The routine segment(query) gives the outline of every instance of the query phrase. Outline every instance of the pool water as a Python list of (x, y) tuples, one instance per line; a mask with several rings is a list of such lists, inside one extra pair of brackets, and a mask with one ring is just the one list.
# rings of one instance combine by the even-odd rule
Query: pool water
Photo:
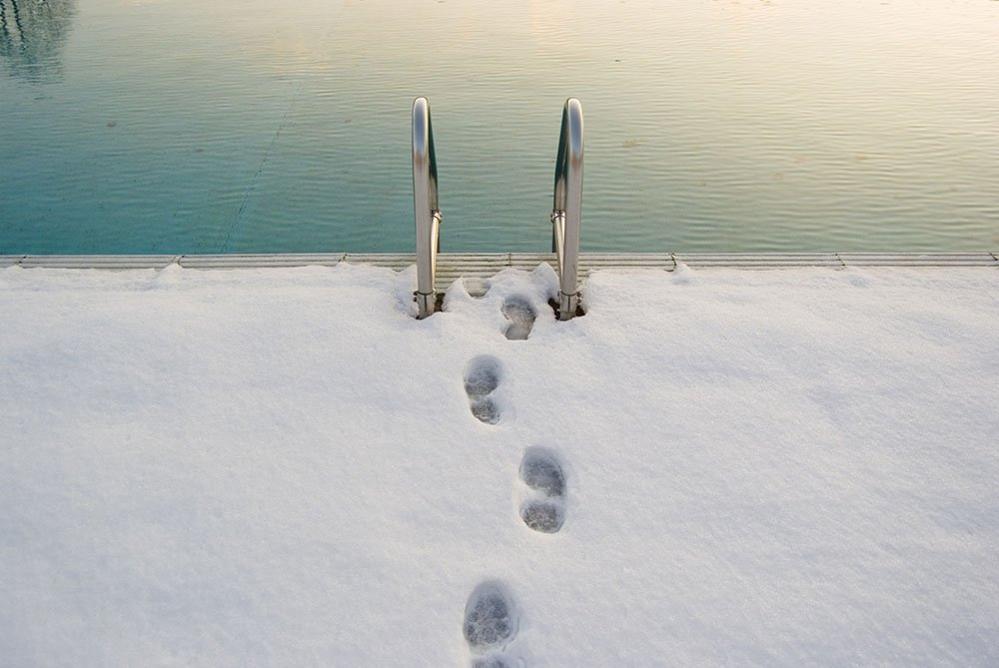
[(996, 250), (999, 245), (999, 4), (990, 0), (695, 1), (629, 0), (301, 0), (287, 4), (249, 0), (0, 0), (0, 253), (176, 253), (412, 250), (413, 234), (409, 120), (412, 98), (426, 94), (431, 100), (438, 155), (445, 251), (540, 251), (549, 248), (552, 175), (562, 102), (570, 95), (581, 99), (587, 123), (583, 246), (590, 251)]

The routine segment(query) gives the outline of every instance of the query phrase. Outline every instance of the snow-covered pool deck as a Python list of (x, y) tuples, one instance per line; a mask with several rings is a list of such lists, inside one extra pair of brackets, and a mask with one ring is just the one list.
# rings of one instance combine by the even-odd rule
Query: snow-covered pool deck
[[(315, 266), (196, 271), (228, 260), (170, 258), (152, 268), (116, 271), (32, 268), (40, 262), (24, 256), (0, 269), (0, 630), (0, 662), (12, 665), (208, 665), (464, 666), (475, 657), (462, 634), (466, 601), (482, 582), (496, 582), (514, 603), (515, 634), (492, 653), (511, 665), (890, 664), (996, 665), (999, 652), (999, 262), (988, 253), (914, 266), (871, 266), (835, 253), (836, 262), (750, 272), (681, 256), (662, 256), (663, 267), (614, 268), (590, 274), (586, 286), (587, 316), (559, 324), (547, 308), (556, 280), (544, 257), (501, 256), (479, 299), (460, 281), (449, 288), (444, 312), (419, 322), (410, 315), (413, 274), (335, 260)], [(521, 506), (533, 494), (518, 474), (526, 450), (551, 452), (565, 470), (565, 523), (555, 535), (531, 531), (520, 518)], [(499, 370), (494, 426), (475, 419), (463, 378), (491, 364)], [(520, 299), (540, 314), (527, 341), (507, 341), (503, 304)]]

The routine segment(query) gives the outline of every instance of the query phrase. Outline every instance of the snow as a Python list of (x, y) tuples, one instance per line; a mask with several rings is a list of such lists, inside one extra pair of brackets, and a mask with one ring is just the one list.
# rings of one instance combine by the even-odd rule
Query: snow
[[(5, 665), (444, 666), (503, 660), (507, 665), (570, 666), (733, 664), (997, 664), (999, 655), (999, 273), (990, 269), (695, 271), (595, 274), (586, 286), (587, 316), (556, 323), (546, 302), (556, 287), (551, 269), (499, 274), (481, 300), (452, 285), (444, 312), (419, 322), (407, 313), (413, 273), (344, 265), (331, 268), (201, 271), (189, 269), (120, 272), (8, 268), (0, 270), (0, 454), (0, 662)], [(475, 359), (496, 366), (495, 389), (481, 388), (497, 412), (495, 425), (473, 415), (463, 381)], [(555, 534), (533, 531), (520, 519), (524, 503), (555, 490), (563, 524)], [(527, 340), (507, 340), (506, 300), (538, 314)], [(529, 454), (545, 453), (565, 478), (550, 489), (525, 472)], [(470, 647), (466, 620), (478, 624), (481, 646)], [(490, 605), (506, 616), (490, 621)]]

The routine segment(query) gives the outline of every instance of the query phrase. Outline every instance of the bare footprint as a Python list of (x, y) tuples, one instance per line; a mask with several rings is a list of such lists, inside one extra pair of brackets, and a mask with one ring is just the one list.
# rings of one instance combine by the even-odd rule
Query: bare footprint
[(531, 447), (525, 453), (519, 470), (520, 478), (528, 489), (527, 499), (521, 504), (520, 515), (525, 524), (533, 530), (545, 533), (557, 533), (565, 522), (565, 508), (566, 482), (564, 473), (555, 454), (543, 448)]
[[(506, 586), (496, 581), (486, 581), (477, 586), (470, 596), (466, 605), (463, 626), (463, 634), (473, 654), (481, 655), (503, 650), (514, 638), (517, 634), (519, 623), (516, 607)], [(479, 666), (506, 666), (504, 658), (498, 655), (478, 657), (472, 665)]]
[(501, 378), (502, 368), (499, 360), (491, 356), (483, 355), (472, 359), (467, 366), (464, 378), (464, 387), (469, 399), (472, 414), (481, 421), (488, 424), (495, 424), (499, 422), (501, 413), (492, 395), (499, 385)]
[(537, 316), (536, 312), (528, 300), (520, 296), (511, 296), (506, 299), (502, 307), (502, 313), (510, 322), (505, 331), (506, 339), (511, 340), (527, 340), (530, 334)]

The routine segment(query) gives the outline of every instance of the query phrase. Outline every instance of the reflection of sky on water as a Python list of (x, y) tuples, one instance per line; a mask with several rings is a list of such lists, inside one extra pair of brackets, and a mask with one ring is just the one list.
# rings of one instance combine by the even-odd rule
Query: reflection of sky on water
[(895, 3), (732, 0), (663, 2), (659, 0), (293, 0), (0, 0), (0, 252), (408, 251), (412, 248), (412, 196), (408, 122), (413, 97), (424, 94), (432, 101), (445, 226), (444, 251), (529, 251), (549, 248), (552, 175), (561, 105), (569, 95), (581, 99), (587, 119), (583, 246), (593, 251), (981, 250), (999, 245), (999, 134), (995, 64), (999, 59), (999, 2), (980, 0)]
[(30, 81), (40, 82), (60, 76), (62, 68), (61, 56), (76, 10), (76, 0), (0, 0), (0, 61), (11, 74)]

